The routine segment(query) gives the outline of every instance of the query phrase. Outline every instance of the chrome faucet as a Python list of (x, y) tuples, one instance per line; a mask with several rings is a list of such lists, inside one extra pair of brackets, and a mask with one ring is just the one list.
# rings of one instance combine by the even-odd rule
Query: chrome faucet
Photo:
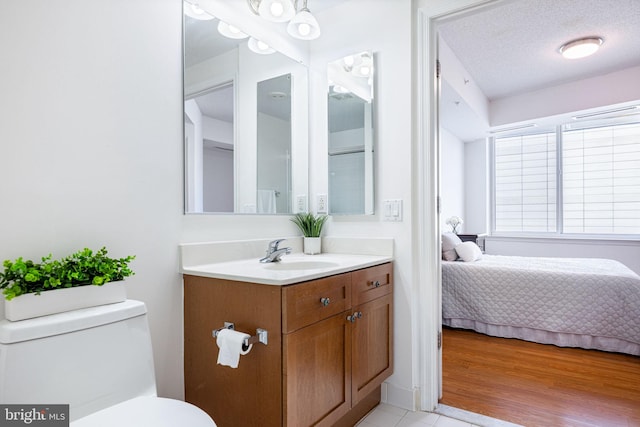
[(285, 254), (290, 254), (292, 250), (290, 247), (283, 248), (279, 248), (279, 244), (286, 239), (279, 239), (269, 242), (268, 248), (266, 252), (266, 256), (259, 261), (262, 263), (268, 263), (277, 262), (281, 261), (281, 256)]

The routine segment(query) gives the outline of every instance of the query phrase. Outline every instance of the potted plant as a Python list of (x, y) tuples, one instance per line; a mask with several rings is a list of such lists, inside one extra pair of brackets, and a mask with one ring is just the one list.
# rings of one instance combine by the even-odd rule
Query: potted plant
[(317, 254), (321, 253), (321, 235), (322, 229), (329, 216), (323, 215), (314, 215), (310, 213), (298, 213), (290, 220), (295, 223), (303, 234), (304, 238), (303, 243), (304, 248), (303, 250), (305, 254)]
[[(119, 259), (107, 257), (107, 249), (103, 247), (95, 252), (86, 248), (59, 260), (53, 260), (51, 254), (42, 258), (39, 263), (20, 257), (13, 261), (5, 260), (3, 264), (4, 270), (0, 275), (0, 288), (5, 297), (5, 318), (13, 321), (87, 307), (123, 301), (127, 298), (123, 283), (123, 279), (134, 274), (128, 265), (136, 256), (129, 256)], [(102, 286), (109, 282), (110, 286)]]

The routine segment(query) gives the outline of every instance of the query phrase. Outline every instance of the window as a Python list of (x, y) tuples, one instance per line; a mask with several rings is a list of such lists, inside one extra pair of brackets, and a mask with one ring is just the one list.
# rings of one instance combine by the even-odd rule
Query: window
[(559, 127), (553, 132), (496, 138), (494, 142), (494, 231), (500, 233), (549, 233), (607, 235), (623, 235), (640, 234), (640, 123), (633, 123), (571, 129)]

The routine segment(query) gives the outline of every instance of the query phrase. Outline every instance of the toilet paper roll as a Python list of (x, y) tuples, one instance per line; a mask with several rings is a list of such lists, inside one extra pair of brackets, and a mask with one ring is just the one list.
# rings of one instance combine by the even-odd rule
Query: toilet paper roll
[(250, 335), (230, 329), (223, 329), (218, 332), (216, 342), (219, 348), (217, 363), (228, 367), (237, 368), (239, 363), (240, 356), (249, 353), (252, 347), (252, 344), (244, 351), (242, 347), (245, 340), (246, 339), (250, 338)]

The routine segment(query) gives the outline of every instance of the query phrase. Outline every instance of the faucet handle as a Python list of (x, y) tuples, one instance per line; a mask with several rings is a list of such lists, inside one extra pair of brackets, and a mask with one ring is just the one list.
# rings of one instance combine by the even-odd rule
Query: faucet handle
[(269, 243), (269, 251), (272, 252), (276, 251), (279, 249), (279, 245), (281, 242), (287, 240), (285, 239), (277, 239), (275, 240), (274, 240)]

